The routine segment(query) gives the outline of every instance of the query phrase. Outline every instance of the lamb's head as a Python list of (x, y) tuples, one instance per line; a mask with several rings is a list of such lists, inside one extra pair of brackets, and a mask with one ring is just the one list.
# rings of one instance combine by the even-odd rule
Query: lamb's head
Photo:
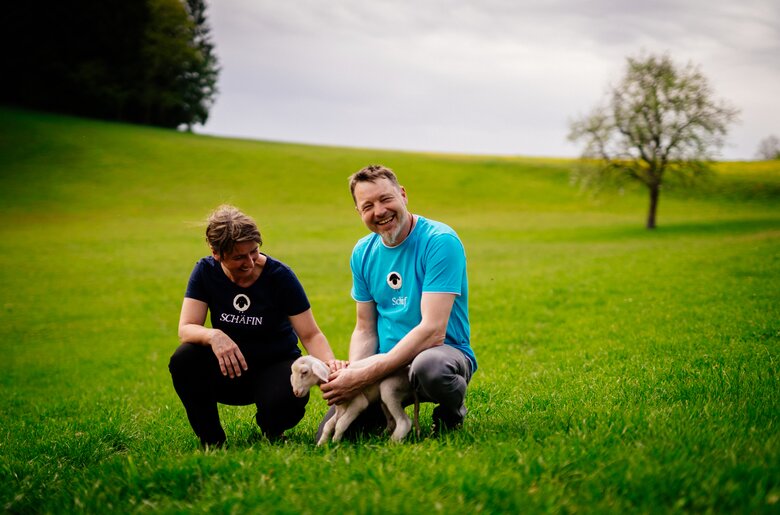
[(303, 356), (294, 361), (291, 367), (291, 376), (290, 380), (292, 385), (294, 394), (298, 397), (304, 397), (311, 387), (328, 381), (329, 371), (326, 365), (318, 359), (311, 356)]

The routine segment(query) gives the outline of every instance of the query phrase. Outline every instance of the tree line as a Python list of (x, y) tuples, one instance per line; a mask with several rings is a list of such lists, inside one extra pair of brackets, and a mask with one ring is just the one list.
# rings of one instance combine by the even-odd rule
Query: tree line
[(206, 16), (205, 0), (45, 0), (41, 2), (13, 2), (7, 5), (0, 25), (6, 51), (4, 79), (0, 83), (3, 103), (22, 107), (173, 128), (205, 123), (215, 98), (219, 67)]

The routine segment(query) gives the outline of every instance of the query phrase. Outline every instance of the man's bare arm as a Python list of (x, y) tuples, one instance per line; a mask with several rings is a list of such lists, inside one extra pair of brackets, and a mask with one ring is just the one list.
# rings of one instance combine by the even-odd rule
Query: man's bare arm
[(378, 352), (377, 318), (376, 303), (372, 301), (370, 302), (356, 302), (356, 324), (351, 337), (349, 349), (349, 358), (350, 362), (354, 362), (372, 355)]

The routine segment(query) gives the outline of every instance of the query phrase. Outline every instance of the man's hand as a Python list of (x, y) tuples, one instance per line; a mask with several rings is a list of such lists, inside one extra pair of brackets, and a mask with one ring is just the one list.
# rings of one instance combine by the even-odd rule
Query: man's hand
[(330, 374), (328, 382), (320, 385), (321, 390), (323, 394), (323, 398), (327, 401), (328, 405), (339, 404), (343, 403), (356, 396), (366, 385), (364, 377), (364, 369), (359, 369), (343, 368)]
[(231, 378), (241, 376), (242, 370), (246, 371), (248, 367), (244, 357), (236, 343), (228, 336), (220, 330), (214, 329), (209, 339), (209, 343), (213, 351), (219, 362), (220, 369), (222, 374)]

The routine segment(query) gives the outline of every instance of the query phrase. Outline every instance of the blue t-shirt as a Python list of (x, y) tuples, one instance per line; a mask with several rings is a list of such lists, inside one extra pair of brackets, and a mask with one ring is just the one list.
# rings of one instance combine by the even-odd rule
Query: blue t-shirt
[(380, 353), (388, 352), (410, 331), (421, 322), (421, 299), (423, 293), (450, 293), (456, 295), (448, 323), (444, 343), (460, 350), (468, 357), (474, 372), (478, 366), (470, 343), (470, 329), (468, 315), (468, 287), (465, 252), (462, 243), (454, 230), (442, 223), (417, 216), (417, 221), (411, 233), (402, 243), (394, 247), (385, 246), (379, 235), (372, 233), (359, 240), (352, 253), (351, 268), (353, 277), (352, 298), (358, 302), (375, 302), (378, 314), (377, 327)]
[(302, 313), (311, 307), (301, 284), (290, 268), (281, 262), (268, 256), (261, 274), (251, 286), (244, 288), (231, 281), (225, 274), (221, 266), (211, 255), (198, 260), (188, 282), (185, 297), (202, 301), (208, 305), (212, 327), (222, 330), (237, 344), (247, 359), (255, 358), (265, 361), (274, 361), (301, 356), (297, 338), (288, 317)]

